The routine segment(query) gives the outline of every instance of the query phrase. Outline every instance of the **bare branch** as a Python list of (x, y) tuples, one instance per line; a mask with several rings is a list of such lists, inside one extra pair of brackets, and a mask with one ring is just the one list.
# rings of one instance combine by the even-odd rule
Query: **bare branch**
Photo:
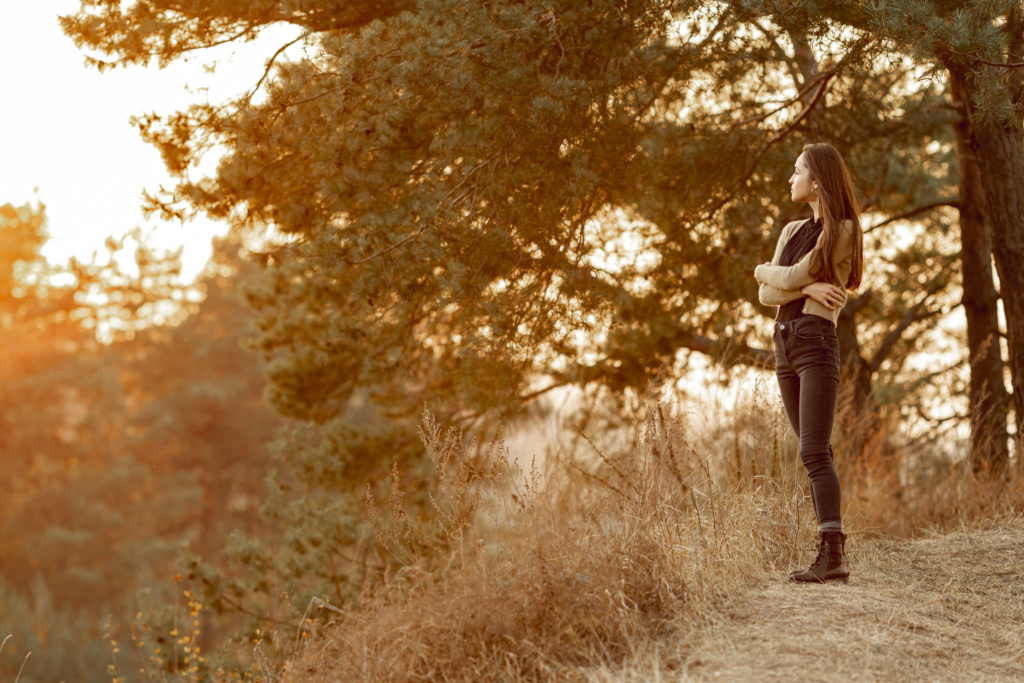
[(802, 99), (810, 89), (814, 87), (820, 79), (816, 79), (807, 85), (802, 87), (794, 97), (782, 103), (778, 108), (763, 114), (746, 118), (739, 121), (732, 125), (733, 131), (738, 127), (749, 123), (762, 121), (781, 111)]
[(914, 404), (915, 412), (923, 419), (935, 426), (951, 420), (967, 420), (970, 416), (967, 414), (960, 414), (956, 413), (942, 418), (935, 418), (930, 416), (925, 413), (923, 407), (919, 404)]
[(874, 292), (869, 288), (852, 300), (848, 300), (847, 304), (844, 307), (842, 313), (851, 316), (855, 315), (862, 307), (866, 305), (873, 296)]
[(519, 398), (521, 402), (526, 403), (554, 389), (571, 384), (571, 381), (557, 381), (544, 388), (521, 396)]
[(744, 344), (740, 344), (731, 339), (715, 339), (680, 327), (673, 341), (678, 348), (683, 348), (701, 353), (726, 367), (731, 367), (737, 365), (746, 365), (759, 368), (770, 369), (774, 368), (774, 351), (756, 348)]
[[(917, 414), (926, 421), (931, 423), (933, 427), (905, 441), (900, 445), (901, 449), (906, 449), (920, 441), (924, 441), (928, 443), (933, 443), (943, 437), (950, 429), (954, 429), (962, 420), (967, 420), (971, 416), (954, 414), (944, 418), (932, 418), (924, 414), (921, 409), (921, 405), (913, 405)], [(951, 425), (941, 430), (936, 428), (944, 422), (949, 422), (954, 421)]]
[(967, 359), (964, 357), (954, 363), (953, 364), (913, 380), (910, 385), (912, 388), (929, 382), (933, 379), (948, 372), (964, 365)]
[(941, 313), (941, 309), (928, 310), (924, 308), (931, 296), (944, 287), (936, 281), (932, 282), (921, 299), (905, 313), (899, 322), (885, 337), (868, 364), (871, 373), (875, 372), (889, 355), (904, 331), (914, 323), (932, 317)]
[(892, 216), (869, 228), (863, 231), (865, 235), (875, 230), (893, 222), (910, 218), (934, 209), (942, 207), (960, 208), (960, 202), (944, 201), (939, 201), (920, 206)]

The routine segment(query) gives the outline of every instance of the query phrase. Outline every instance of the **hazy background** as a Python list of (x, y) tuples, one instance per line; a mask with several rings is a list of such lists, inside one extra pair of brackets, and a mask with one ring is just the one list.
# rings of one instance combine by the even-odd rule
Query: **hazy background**
[[(181, 109), (194, 102), (218, 102), (255, 86), (263, 72), (265, 62), (278, 46), (294, 37), (299, 31), (285, 26), (273, 27), (256, 42), (215, 47), (161, 69), (133, 67), (115, 69), (103, 74), (83, 63), (83, 54), (59, 28), (56, 16), (74, 12), (80, 4), (74, 0), (49, 0), (30, 3), (5, 2), (0, 12), (0, 89), (8, 94), (0, 115), (0, 189), (5, 203), (43, 202), (47, 207), (50, 238), (43, 250), (47, 258), (61, 262), (74, 255), (84, 258), (101, 249), (105, 238), (141, 226), (154, 246), (173, 248), (184, 245), (184, 276), (191, 280), (202, 268), (211, 254), (210, 239), (225, 232), (227, 227), (201, 218), (186, 224), (162, 222), (158, 217), (144, 218), (139, 207), (142, 189), (155, 190), (171, 181), (157, 151), (139, 139), (138, 129), (129, 125), (130, 116)], [(217, 154), (211, 154), (203, 166), (204, 173), (216, 167)]]

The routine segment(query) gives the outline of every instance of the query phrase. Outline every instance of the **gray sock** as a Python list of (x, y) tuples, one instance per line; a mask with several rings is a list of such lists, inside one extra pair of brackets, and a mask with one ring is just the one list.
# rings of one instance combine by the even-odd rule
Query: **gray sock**
[(825, 523), (819, 524), (819, 532), (822, 533), (831, 532), (835, 532), (842, 533), (842, 522), (827, 522)]

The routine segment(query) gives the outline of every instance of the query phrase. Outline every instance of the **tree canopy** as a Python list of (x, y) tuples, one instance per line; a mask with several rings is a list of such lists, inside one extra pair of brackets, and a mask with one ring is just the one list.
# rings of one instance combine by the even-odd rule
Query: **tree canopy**
[[(313, 11), (301, 3), (136, 3), (122, 7), (84, 1), (81, 13), (64, 19), (65, 29), (81, 46), (101, 51), (118, 64), (162, 62), (228, 38), (247, 39), (273, 21), (301, 26), (310, 57), (270, 64), (259, 90), (220, 105), (198, 105), (185, 112), (140, 117), (140, 127), (182, 181), (171, 194), (150, 198), (148, 207), (174, 217), (202, 211), (244, 230), (277, 230), (290, 240), (267, 254), (266, 279), (249, 297), (262, 314), (259, 347), (267, 362), (273, 400), (285, 414), (321, 422), (339, 417), (355, 391), (366, 388), (392, 414), (413, 414), (426, 401), (440, 399), (458, 416), (515, 415), (550, 388), (567, 385), (605, 387), (616, 393), (643, 388), (666, 364), (678, 372), (689, 352), (714, 353), (732, 343), (742, 351), (729, 362), (766, 360), (753, 281), (748, 276), (796, 210), (780, 203), (789, 169), (807, 136), (825, 137), (847, 154), (873, 210), (894, 212), (950, 199), (948, 152), (918, 154), (930, 141), (948, 140), (951, 119), (938, 86), (918, 83), (912, 64), (879, 60), (882, 39), (869, 33), (841, 34), (814, 9), (699, 2), (468, 2), (433, 0), (413, 4), (359, 3)], [(188, 172), (215, 141), (228, 149), (215, 175), (192, 180)], [(841, 11), (866, 20), (854, 6)]]

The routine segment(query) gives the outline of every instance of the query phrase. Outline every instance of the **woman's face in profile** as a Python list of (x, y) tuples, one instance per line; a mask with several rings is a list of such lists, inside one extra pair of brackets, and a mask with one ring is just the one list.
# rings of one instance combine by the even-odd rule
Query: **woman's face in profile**
[(795, 164), (795, 170), (789, 181), (791, 186), (791, 197), (794, 202), (806, 202), (810, 201), (814, 198), (813, 185), (807, 165), (803, 153), (798, 158)]

